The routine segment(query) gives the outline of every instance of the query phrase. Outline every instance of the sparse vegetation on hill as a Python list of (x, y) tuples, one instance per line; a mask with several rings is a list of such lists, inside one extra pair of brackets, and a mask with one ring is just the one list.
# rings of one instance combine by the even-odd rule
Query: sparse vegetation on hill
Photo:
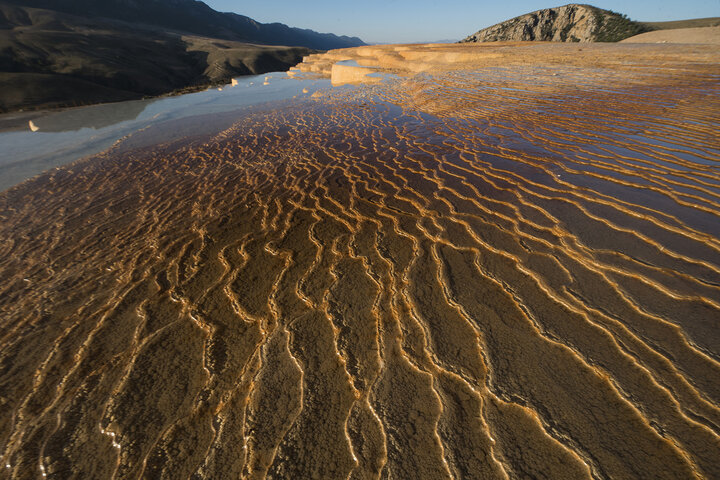
[(596, 42), (618, 42), (626, 38), (653, 30), (648, 24), (637, 22), (629, 19), (626, 15), (607, 10), (591, 7), (596, 20), (596, 28), (593, 32)]

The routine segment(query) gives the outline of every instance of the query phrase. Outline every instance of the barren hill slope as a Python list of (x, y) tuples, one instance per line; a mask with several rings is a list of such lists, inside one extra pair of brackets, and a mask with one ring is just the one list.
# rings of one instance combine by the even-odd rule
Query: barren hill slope
[(317, 32), (307, 29), (294, 28), (280, 23), (263, 24), (243, 15), (215, 11), (203, 2), (194, 0), (3, 0), (3, 2), (19, 6), (45, 9), (93, 19), (102, 18), (155, 26), (165, 30), (179, 31), (203, 36), (243, 42), (271, 45), (282, 45), (301, 46), (322, 50), (359, 46), (365, 44), (358, 38)]
[(69, 106), (127, 100), (162, 94), (185, 88), (229, 81), (233, 76), (283, 70), (299, 62), (302, 57), (314, 51), (304, 47), (257, 45), (227, 40), (165, 32), (155, 27), (103, 19), (90, 19), (46, 10), (21, 7), (0, 3), (0, 112), (40, 108)]
[(720, 26), (710, 26), (706, 27), (699, 27), (668, 29), (648, 32), (624, 39), (621, 43), (672, 43), (695, 44), (720, 44)]

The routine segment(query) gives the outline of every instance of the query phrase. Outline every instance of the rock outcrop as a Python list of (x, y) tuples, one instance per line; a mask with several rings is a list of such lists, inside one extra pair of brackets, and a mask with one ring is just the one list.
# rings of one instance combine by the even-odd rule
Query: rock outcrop
[(576, 4), (570, 4), (564, 6), (540, 10), (517, 17), (481, 30), (461, 41), (462, 42), (521, 41), (591, 42), (616, 42), (649, 30), (653, 28), (639, 22), (635, 22), (620, 14), (588, 5)]

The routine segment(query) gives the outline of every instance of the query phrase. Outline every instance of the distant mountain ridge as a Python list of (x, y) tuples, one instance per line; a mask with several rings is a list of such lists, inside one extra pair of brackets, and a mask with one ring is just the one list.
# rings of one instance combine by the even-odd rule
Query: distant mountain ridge
[(201, 1), (195, 0), (3, 0), (4, 3), (20, 6), (51, 10), (89, 18), (103, 18), (133, 23), (138, 23), (210, 37), (242, 42), (270, 45), (300, 46), (324, 50), (364, 45), (363, 41), (356, 37), (340, 36), (328, 33), (320, 33), (310, 30), (291, 27), (280, 23), (262, 24), (244, 15), (217, 12)]
[(652, 26), (630, 20), (626, 16), (610, 11), (584, 4), (570, 4), (564, 6), (540, 10), (516, 17), (501, 23), (483, 29), (465, 38), (460, 42), (523, 41), (593, 42), (616, 42), (638, 34), (653, 30)]
[(308, 48), (258, 44), (228, 40), (169, 30), (161, 27), (101, 17), (92, 18), (50, 10), (12, 5), (0, 0), (0, 113), (26, 109), (50, 108), (120, 101), (202, 88), (210, 85), (227, 83), (235, 76), (286, 70), (317, 50)]

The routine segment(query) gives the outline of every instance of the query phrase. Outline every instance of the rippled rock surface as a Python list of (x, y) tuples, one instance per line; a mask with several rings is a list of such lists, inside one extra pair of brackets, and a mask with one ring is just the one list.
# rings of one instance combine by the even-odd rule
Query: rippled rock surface
[[(340, 89), (237, 115), (230, 128), (148, 148), (117, 148), (26, 182), (0, 195), (0, 442), (3, 478), (553, 478), (718, 478), (720, 449), (720, 188), (718, 56), (709, 49), (667, 47), (664, 62), (640, 49), (595, 46), (592, 54), (562, 63), (551, 49), (533, 62), (438, 71), (355, 89)], [(619, 51), (627, 59), (607, 67), (600, 60)]]

